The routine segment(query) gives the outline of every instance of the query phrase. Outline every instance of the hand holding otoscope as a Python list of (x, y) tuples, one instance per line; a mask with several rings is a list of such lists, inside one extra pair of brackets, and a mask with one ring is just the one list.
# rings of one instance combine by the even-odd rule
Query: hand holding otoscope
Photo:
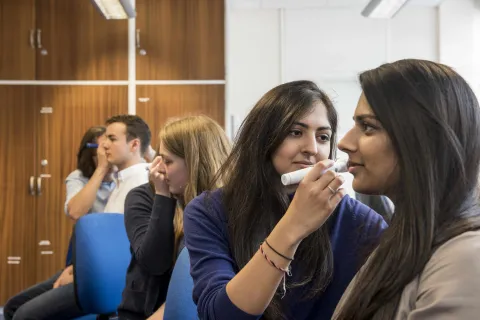
[(345, 172), (347, 164), (344, 160), (335, 162), (331, 160), (323, 160), (311, 167), (285, 174), (282, 177), (282, 184), (287, 185), (298, 184), (295, 194), (290, 205), (281, 221), (288, 230), (287, 232), (293, 237), (294, 241), (298, 243), (310, 234), (322, 226), (335, 209), (347, 192), (341, 187), (345, 180), (342, 176), (335, 172)]
[[(300, 183), (300, 182), (313, 167), (314, 166), (306, 168), (303, 169), (288, 173), (282, 175), (281, 178), (282, 183), (286, 186)], [(347, 167), (348, 160), (342, 159), (340, 159), (335, 162), (333, 166), (325, 170), (322, 174), (323, 174), (327, 171), (333, 171), (337, 173), (343, 172), (347, 172), (348, 168)]]

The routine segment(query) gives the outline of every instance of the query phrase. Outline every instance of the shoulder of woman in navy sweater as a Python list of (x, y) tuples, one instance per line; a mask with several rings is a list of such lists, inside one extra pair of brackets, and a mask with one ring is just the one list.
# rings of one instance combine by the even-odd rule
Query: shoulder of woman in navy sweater
[(185, 218), (186, 217), (202, 215), (207, 216), (211, 218), (217, 219), (223, 222), (227, 221), (223, 207), (222, 193), (222, 189), (217, 189), (213, 191), (205, 191), (199, 195), (189, 202), (184, 211)]
[[(342, 229), (350, 229), (355, 230), (358, 232), (361, 241), (370, 241), (368, 240), (376, 241), (388, 226), (382, 216), (369, 207), (357, 200), (352, 198), (348, 195), (346, 195), (339, 204), (333, 215), (335, 215), (335, 219), (334, 228), (340, 224), (342, 225)], [(345, 228), (345, 224), (349, 226)]]

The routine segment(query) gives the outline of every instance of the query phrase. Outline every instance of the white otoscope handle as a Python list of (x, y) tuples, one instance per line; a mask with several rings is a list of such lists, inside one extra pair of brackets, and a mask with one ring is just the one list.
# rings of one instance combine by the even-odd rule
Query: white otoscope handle
[[(313, 167), (309, 167), (303, 169), (288, 173), (282, 175), (281, 178), (282, 183), (286, 186), (300, 183), (300, 182)], [(326, 172), (326, 171), (345, 172), (347, 171), (347, 161), (345, 160), (340, 160), (336, 162), (335, 162), (334, 166), (331, 167), (325, 170), (322, 174)]]

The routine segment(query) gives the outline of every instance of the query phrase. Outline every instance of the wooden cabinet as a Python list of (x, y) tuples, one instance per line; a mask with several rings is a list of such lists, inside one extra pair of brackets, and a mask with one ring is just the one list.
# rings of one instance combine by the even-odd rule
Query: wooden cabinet
[(127, 30), (128, 22), (124, 20), (107, 20), (96, 10), (91, 1), (64, 0), (37, 0), (36, 6), (37, 32), (41, 33), (37, 43), (37, 47), (41, 44), (41, 48), (37, 48), (36, 70), (37, 79), (44, 80), (128, 80), (128, 34)]
[[(37, 102), (36, 106), (39, 117), (36, 138), (36, 160), (37, 175), (41, 181), (41, 192), (37, 195), (36, 206), (37, 223), (36, 228), (37, 241), (47, 240), (51, 245), (41, 249), (49, 254), (38, 255), (36, 269), (37, 281), (45, 280), (61, 269), (64, 265), (73, 223), (64, 213), (65, 192), (65, 179), (71, 171), (75, 170), (77, 162), (76, 157), (82, 136), (90, 126), (103, 125), (108, 118), (114, 115), (127, 113), (127, 96), (128, 90), (126, 86), (46, 86), (37, 91)], [(51, 112), (40, 113), (43, 108), (51, 108)]]
[(0, 80), (9, 80), (18, 79), (31, 80), (35, 79), (35, 56), (36, 52), (35, 45), (35, 0), (0, 0)]
[(128, 80), (128, 34), (127, 30), (128, 22), (124, 20), (107, 20), (96, 10), (91, 1), (71, 0), (0, 0), (0, 80)]
[[(46, 279), (64, 267), (66, 253), (73, 224), (64, 214), (65, 178), (76, 166), (76, 156), (82, 135), (90, 126), (103, 124), (109, 116), (128, 113), (128, 89), (126, 85), (84, 85), (84, 81), (99, 80), (128, 80), (128, 20), (106, 20), (96, 9), (90, 0), (0, 0), (0, 80), (20, 80), (83, 81), (75, 85), (63, 83), (30, 85), (0, 85), (0, 149), (3, 153), (0, 163), (0, 305), (4, 305), (8, 298), (31, 285)], [(153, 138), (152, 145), (157, 146), (157, 134), (167, 119), (192, 114), (205, 114), (224, 125), (225, 89), (223, 84), (205, 84), (204, 80), (221, 80), (225, 79), (224, 54), (224, 0), (137, 0), (136, 38), (137, 44), (135, 59), (137, 80), (166, 80), (168, 85), (137, 85), (137, 112), (150, 126)], [(178, 85), (178, 80), (189, 80), (187, 85)]]
[(159, 86), (151, 85), (137, 86), (137, 114), (147, 122), (152, 132), (152, 147), (158, 148), (158, 141), (157, 137), (160, 130), (167, 120), (171, 118), (191, 115), (204, 114), (216, 120), (220, 125), (224, 126), (224, 106), (225, 102), (224, 85), (163, 85)]
[(29, 272), (30, 268), (35, 265), (35, 249), (34, 244), (36, 240), (35, 228), (36, 224), (35, 205), (35, 170), (32, 156), (35, 152), (34, 137), (36, 126), (36, 115), (33, 111), (32, 106), (34, 102), (34, 89), (29, 86), (0, 86), (1, 107), (0, 126), (0, 147), (2, 151), (0, 166), (0, 227), (0, 305), (4, 305), (7, 297), (34, 284), (36, 280), (34, 272)]
[(64, 214), (65, 188), (65, 179), (76, 167), (76, 156), (81, 138), (88, 128), (95, 125), (103, 125), (110, 116), (127, 113), (127, 86), (0, 86), (0, 97), (2, 97), (2, 115), (0, 119), (0, 135), (6, 139), (0, 139), (0, 145), (4, 153), (0, 166), (0, 173), (4, 178), (0, 180), (0, 230), (2, 239), (0, 246), (0, 305), (4, 305), (8, 298), (31, 285), (40, 281), (46, 280), (65, 266), (65, 259), (73, 224)]
[(137, 14), (136, 24), (137, 32), (137, 44), (136, 67), (138, 80), (196, 80), (225, 79), (224, 64), (224, 0), (136, 0)]

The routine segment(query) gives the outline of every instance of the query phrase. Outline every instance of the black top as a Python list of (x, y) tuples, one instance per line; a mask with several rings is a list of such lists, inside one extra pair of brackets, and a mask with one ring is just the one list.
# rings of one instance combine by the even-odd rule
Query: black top
[[(126, 275), (126, 286), (122, 295), (122, 301), (118, 308), (119, 319), (145, 319), (153, 314), (165, 301), (170, 278), (173, 267), (174, 237), (173, 219), (177, 202), (172, 198), (156, 195), (148, 183), (130, 190), (125, 201), (125, 223), (127, 235), (129, 239), (132, 256)], [(178, 251), (183, 248), (183, 240)]]

